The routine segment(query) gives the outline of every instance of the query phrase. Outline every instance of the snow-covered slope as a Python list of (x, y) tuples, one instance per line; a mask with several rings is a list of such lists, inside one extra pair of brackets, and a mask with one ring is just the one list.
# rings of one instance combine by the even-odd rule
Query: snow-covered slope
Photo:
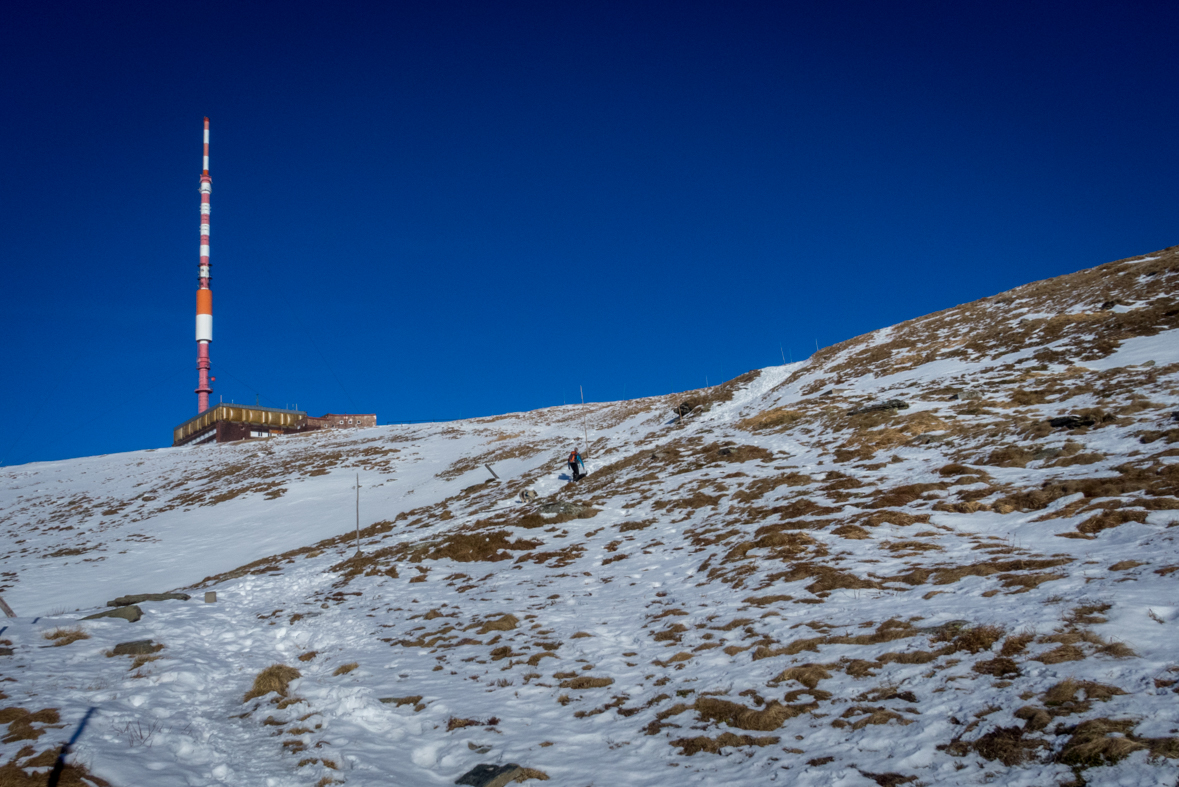
[[(715, 388), (642, 400), (552, 409), (455, 423), (336, 432), (233, 445), (151, 451), (0, 469), (0, 592), (19, 615), (0, 636), (0, 725), (9, 724), (0, 752), (10, 774), (36, 772), (39, 754), (64, 740), (89, 705), (99, 709), (74, 759), (114, 785), (449, 784), (478, 763), (518, 763), (561, 784), (1154, 784), (1169, 783), (1179, 758), (1179, 606), (1175, 600), (1179, 569), (1179, 253), (1172, 249), (1024, 287), (849, 340), (798, 364), (755, 371)], [(144, 602), (142, 620), (75, 621), (121, 594), (186, 588), (191, 601)], [(563, 459), (585, 430), (590, 477), (567, 486)], [(284, 664), (276, 691), (243, 701), (260, 671)], [(149, 638), (163, 649), (138, 657), (104, 655), (117, 643)], [(77, 625), (89, 636), (54, 648), (44, 635)], [(356, 476), (361, 483), (361, 555), (354, 538)]]

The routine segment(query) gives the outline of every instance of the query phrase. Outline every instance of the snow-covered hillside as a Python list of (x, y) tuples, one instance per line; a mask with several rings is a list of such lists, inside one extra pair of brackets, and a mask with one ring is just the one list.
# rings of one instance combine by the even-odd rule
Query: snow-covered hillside
[[(233, 445), (151, 451), (0, 469), (0, 593), (20, 617), (0, 622), (0, 724), (0, 778), (42, 773), (88, 706), (99, 708), (72, 760), (111, 785), (445, 785), (481, 763), (520, 764), (515, 776), (563, 784), (1030, 785), (1172, 784), (1179, 759), (1179, 528), (1179, 252), (1174, 248), (1028, 286), (858, 337), (796, 364), (755, 371), (715, 388), (628, 402), (567, 407), (452, 423), (315, 434)], [(141, 620), (78, 620), (121, 594), (185, 590), (192, 599), (143, 602)], [(563, 460), (586, 429), (589, 478), (567, 485)], [(141, 654), (107, 655), (118, 643), (149, 639)], [(361, 484), (361, 554), (354, 536), (356, 476)]]

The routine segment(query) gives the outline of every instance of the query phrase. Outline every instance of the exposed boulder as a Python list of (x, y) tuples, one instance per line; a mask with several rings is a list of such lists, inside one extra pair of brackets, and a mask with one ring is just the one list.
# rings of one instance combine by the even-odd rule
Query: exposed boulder
[(116, 644), (112, 651), (112, 656), (129, 655), (147, 655), (159, 651), (161, 647), (155, 645), (151, 639), (146, 639)]
[(527, 779), (533, 778), (541, 780), (548, 780), (548, 776), (537, 770), (522, 767), (514, 763), (507, 763), (502, 765), (488, 764), (481, 764), (476, 766), (456, 780), (456, 784), (472, 787), (502, 787), (513, 782), (521, 782)]
[(849, 415), (857, 415), (878, 412), (894, 411), (907, 409), (911, 406), (902, 400), (894, 399), (880, 403), (867, 406), (850, 411)]
[(576, 516), (585, 511), (585, 507), (577, 503), (561, 502), (552, 502), (541, 505), (541, 514), (559, 515), (566, 514), (572, 516)]
[(179, 600), (186, 601), (190, 599), (189, 595), (181, 593), (162, 593), (158, 594), (138, 594), (122, 596), (108, 602), (106, 606), (117, 607), (128, 606), (145, 602), (153, 601)]
[(99, 613), (81, 618), (84, 620), (91, 620), (105, 618), (117, 618), (126, 620), (130, 622), (135, 622), (141, 619), (142, 615), (142, 609), (136, 605), (130, 605), (107, 610)]
[(1061, 428), (1068, 429), (1085, 428), (1093, 426), (1097, 423), (1096, 418), (1091, 415), (1080, 416), (1070, 415), (1068, 416), (1061, 416), (1048, 419), (1049, 425), (1053, 428)]

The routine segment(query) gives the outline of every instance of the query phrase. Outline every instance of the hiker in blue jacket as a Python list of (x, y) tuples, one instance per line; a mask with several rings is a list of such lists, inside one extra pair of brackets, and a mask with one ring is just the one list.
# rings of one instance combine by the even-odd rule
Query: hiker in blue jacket
[(585, 473), (585, 466), (577, 448), (575, 447), (569, 456), (568, 461), (568, 466), (572, 475), (572, 481), (578, 481)]

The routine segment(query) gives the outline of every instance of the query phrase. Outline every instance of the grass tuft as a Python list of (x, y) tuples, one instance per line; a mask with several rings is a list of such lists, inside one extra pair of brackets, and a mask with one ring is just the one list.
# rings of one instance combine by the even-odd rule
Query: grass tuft
[(83, 639), (89, 639), (90, 635), (80, 626), (72, 627), (60, 627), (43, 634), (44, 639), (52, 641), (54, 647), (64, 646)]
[(264, 669), (255, 677), (252, 687), (243, 697), (243, 703), (255, 698), (273, 692), (282, 697), (287, 697), (290, 682), (301, 677), (301, 673), (296, 669), (285, 665), (275, 664)]

